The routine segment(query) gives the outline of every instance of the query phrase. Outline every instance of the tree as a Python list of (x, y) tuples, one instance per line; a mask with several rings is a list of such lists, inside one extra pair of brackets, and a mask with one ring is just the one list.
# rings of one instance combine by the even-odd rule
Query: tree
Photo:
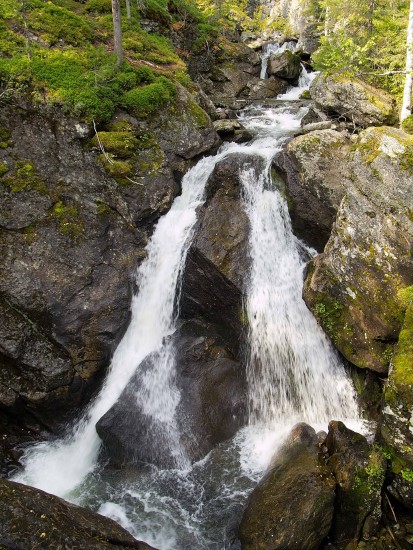
[(411, 100), (413, 80), (413, 6), (413, 0), (410, 0), (409, 18), (407, 31), (406, 52), (406, 66), (405, 68), (406, 72), (401, 112), (400, 117), (400, 123), (411, 114)]
[(126, 0), (126, 4), (127, 18), (129, 20), (131, 20), (131, 9), (130, 0)]
[(121, 65), (123, 61), (122, 35), (121, 17), (120, 0), (112, 0), (112, 11), (114, 34), (114, 51), (117, 57), (117, 66)]

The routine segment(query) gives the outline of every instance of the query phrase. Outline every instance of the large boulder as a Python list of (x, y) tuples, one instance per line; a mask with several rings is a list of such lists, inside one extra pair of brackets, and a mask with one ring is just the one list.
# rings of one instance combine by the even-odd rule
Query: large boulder
[(239, 537), (243, 550), (316, 550), (329, 533), (333, 515), (335, 481), (319, 456), (318, 440), (315, 432), (311, 427), (304, 424), (298, 424), (293, 430), (287, 441), (275, 455), (267, 472), (250, 496), (239, 530)]
[(352, 144), (348, 134), (331, 130), (318, 130), (292, 139), (285, 148), (277, 160), (277, 164), (285, 174), (286, 187), (290, 200), (290, 215), (295, 232), (307, 242), (319, 250), (323, 249), (329, 238), (338, 209), (345, 194), (349, 176), (348, 165), (346, 157), (351, 148)]
[(336, 550), (355, 548), (359, 540), (369, 540), (370, 536), (376, 532), (381, 516), (381, 492), (387, 464), (383, 455), (376, 449), (370, 446), (364, 436), (350, 430), (342, 422), (330, 421), (328, 435), (325, 443), (328, 449), (329, 455), (328, 466), (332, 471), (337, 482), (333, 521), (330, 536)]
[(397, 122), (394, 99), (387, 93), (374, 87), (359, 79), (355, 78), (350, 79), (339, 74), (326, 76), (321, 74), (315, 78), (310, 87), (311, 96), (315, 101), (317, 106), (329, 114), (341, 117), (352, 122), (356, 126), (365, 128), (369, 126), (391, 125)]
[(268, 62), (267, 71), (269, 75), (293, 81), (298, 79), (301, 71), (301, 63), (300, 58), (289, 50), (287, 48), (283, 53), (273, 54), (269, 57)]
[(345, 184), (347, 192), (341, 203), (332, 233), (323, 253), (315, 258), (310, 264), (304, 290), (304, 299), (341, 353), (356, 366), (387, 374), (394, 345), (397, 341), (402, 321), (402, 306), (398, 294), (399, 290), (413, 283), (413, 262), (411, 252), (413, 244), (413, 197), (411, 185), (413, 170), (413, 138), (394, 128), (381, 127), (368, 129), (361, 133), (355, 149), (348, 157), (350, 178)]
[(155, 550), (145, 543), (138, 541), (124, 529), (114, 521), (98, 514), (67, 502), (62, 499), (34, 488), (6, 480), (0, 480), (0, 525), (0, 547), (12, 550), (18, 550), (24, 548), (45, 548), (49, 549), (64, 548), (92, 548), (97, 550), (129, 548), (139, 550)]
[(191, 461), (200, 459), (219, 443), (232, 437), (246, 421), (246, 389), (245, 372), (212, 327), (198, 322), (186, 322), (174, 335), (170, 344), (174, 348), (175, 372), (170, 381), (173, 392), (178, 390), (180, 395), (173, 418), (166, 419), (148, 413), (145, 401), (144, 379), (150, 370), (156, 368), (156, 363), (162, 360), (162, 354), (154, 353), (144, 361), (130, 381), (117, 402), (97, 423), (97, 430), (114, 465), (151, 463), (161, 467), (173, 467), (177, 463), (177, 448)]

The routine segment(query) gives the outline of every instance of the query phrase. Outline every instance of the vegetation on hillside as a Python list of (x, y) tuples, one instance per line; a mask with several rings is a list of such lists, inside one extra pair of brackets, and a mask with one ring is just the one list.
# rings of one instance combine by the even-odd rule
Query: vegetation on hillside
[(199, 47), (208, 31), (207, 18), (188, 0), (147, 0), (142, 8), (133, 7), (130, 21), (122, 14), (124, 61), (119, 69), (116, 65), (116, 57), (113, 53), (113, 29), (111, 9), (111, 0), (89, 0), (84, 4), (71, 0), (3, 0), (0, 6), (0, 46), (3, 56), (0, 60), (0, 102), (4, 103), (12, 99), (16, 93), (26, 92), (31, 94), (31, 100), (58, 103), (78, 116), (99, 121), (108, 121), (118, 106), (127, 106), (144, 116), (150, 114), (147, 101), (153, 101), (154, 108), (162, 102), (168, 101), (174, 98), (173, 82), (190, 83), (185, 64), (170, 39), (159, 33), (146, 31), (141, 24), (142, 19), (150, 14), (159, 22), (159, 29), (170, 32), (173, 28), (191, 24)]

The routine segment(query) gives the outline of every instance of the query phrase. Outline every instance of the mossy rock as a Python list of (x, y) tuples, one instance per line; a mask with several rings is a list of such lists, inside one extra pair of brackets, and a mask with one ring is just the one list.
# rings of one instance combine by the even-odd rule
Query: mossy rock
[(73, 204), (66, 204), (62, 201), (58, 201), (53, 207), (49, 215), (57, 221), (59, 232), (71, 238), (77, 239), (84, 233), (84, 224), (80, 217), (80, 212), (79, 207)]
[(110, 153), (116, 157), (124, 159), (132, 157), (134, 155), (139, 143), (136, 137), (129, 131), (118, 131), (100, 132), (91, 139), (91, 146), (100, 147), (99, 140), (106, 152)]
[(409, 134), (413, 134), (413, 115), (410, 115), (402, 121), (402, 127), (405, 132)]
[(13, 192), (18, 193), (25, 190), (34, 190), (46, 196), (49, 192), (48, 189), (43, 179), (39, 175), (35, 165), (33, 162), (26, 160), (17, 160), (11, 170), (3, 163), (0, 164), (4, 167), (0, 168), (0, 175), (4, 175), (7, 171), (11, 173), (1, 179), (1, 183), (7, 187)]

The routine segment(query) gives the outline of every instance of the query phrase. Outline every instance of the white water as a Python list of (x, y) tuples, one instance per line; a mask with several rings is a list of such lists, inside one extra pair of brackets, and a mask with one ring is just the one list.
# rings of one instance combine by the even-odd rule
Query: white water
[(286, 50), (290, 50), (291, 52), (295, 53), (296, 49), (296, 43), (292, 41), (288, 41), (281, 45), (278, 43), (271, 43), (263, 45), (262, 60), (261, 70), (260, 77), (261, 79), (265, 79), (267, 74), (268, 58), (273, 54), (278, 54), (282, 53)]
[[(245, 500), (266, 467), (275, 450), (295, 422), (304, 420), (316, 427), (326, 428), (330, 418), (339, 419), (354, 427), (359, 419), (351, 385), (331, 345), (303, 303), (301, 296), (304, 261), (302, 257), (303, 245), (293, 236), (286, 205), (270, 178), (271, 160), (290, 134), (299, 127), (306, 108), (283, 106), (271, 109), (250, 108), (239, 120), (255, 134), (255, 139), (248, 145), (227, 144), (217, 156), (203, 159), (184, 177), (182, 196), (176, 199), (170, 211), (159, 221), (147, 250), (147, 258), (138, 271), (139, 294), (133, 298), (131, 323), (113, 358), (110, 371), (101, 392), (70, 435), (62, 441), (41, 444), (28, 450), (24, 457), (25, 470), (14, 479), (39, 487), (89, 507), (117, 520), (135, 536), (162, 550), (225, 549), (231, 536), (226, 527), (239, 517)], [(180, 394), (173, 383), (174, 363), (173, 351), (162, 343), (175, 329), (174, 305), (180, 277), (196, 219), (196, 209), (202, 203), (205, 184), (216, 163), (231, 153), (256, 154), (264, 160), (265, 168), (258, 179), (249, 170), (242, 173), (245, 207), (251, 223), (250, 248), (252, 262), (246, 305), (250, 325), (249, 344), (249, 370), (250, 424), (231, 441), (219, 446), (200, 462), (190, 466), (180, 447), (174, 415)], [(142, 471), (115, 471), (97, 468), (100, 443), (95, 431), (95, 423), (115, 403), (142, 360), (152, 351), (160, 351), (164, 361), (159, 361), (156, 369), (146, 374), (145, 393), (146, 412), (164, 423), (166, 440), (176, 458), (176, 469), (164, 470), (152, 468)]]

